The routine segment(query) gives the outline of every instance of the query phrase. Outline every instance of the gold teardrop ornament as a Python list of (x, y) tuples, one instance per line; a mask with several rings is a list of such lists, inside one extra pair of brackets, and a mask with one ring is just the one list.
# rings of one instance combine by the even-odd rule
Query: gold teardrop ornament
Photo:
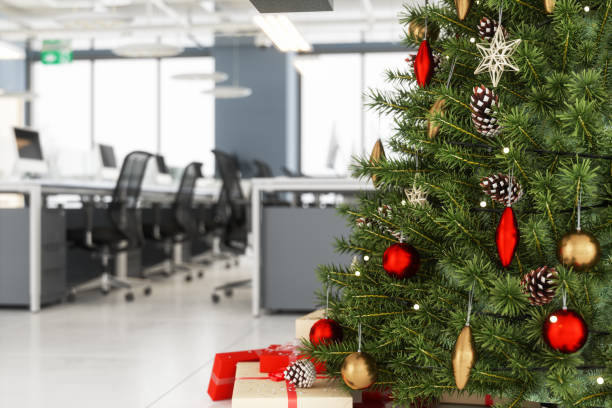
[[(444, 111), (445, 99), (442, 98), (437, 100), (432, 106), (429, 111), (430, 116), (436, 115), (444, 116)], [(437, 134), (440, 128), (440, 125), (433, 125), (431, 121), (432, 120), (428, 120), (428, 138), (433, 139)]]
[(455, 344), (452, 355), (452, 359), (453, 371), (456, 385), (459, 390), (463, 390), (469, 381), (470, 373), (476, 361), (477, 355), (473, 343), (472, 335), (470, 326), (466, 325), (461, 331)]
[[(386, 159), (385, 151), (384, 150), (383, 145), (380, 139), (378, 139), (375, 144), (371, 153), (370, 158), (370, 162), (372, 165), (376, 165), (382, 161)], [(377, 181), (377, 179), (376, 175), (372, 175), (372, 180), (375, 185), (376, 185)]]
[(457, 11), (458, 18), (461, 20), (465, 19), (470, 9), (471, 5), (471, 0), (455, 0), (455, 3)]
[(551, 14), (554, 11), (556, 0), (543, 0), (544, 7), (547, 13)]

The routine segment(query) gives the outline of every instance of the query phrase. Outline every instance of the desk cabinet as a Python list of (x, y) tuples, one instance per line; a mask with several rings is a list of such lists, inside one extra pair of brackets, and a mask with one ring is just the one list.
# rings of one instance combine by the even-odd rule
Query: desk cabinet
[[(29, 267), (30, 248), (29, 243), (29, 208), (19, 208), (17, 209), (0, 209), (0, 305), (21, 306), (26, 306), (30, 304), (29, 286), (30, 282)], [(66, 287), (66, 269), (65, 212), (60, 209), (44, 209), (41, 214), (41, 304), (47, 304), (59, 301), (65, 295)]]
[(261, 297), (262, 308), (270, 310), (297, 311), (313, 310), (317, 302), (314, 292), (322, 287), (316, 276), (315, 270), (319, 264), (350, 264), (352, 258), (347, 254), (339, 254), (334, 251), (335, 238), (348, 235), (350, 231), (344, 218), (338, 214), (336, 208), (264, 207), (262, 213), (261, 242)]

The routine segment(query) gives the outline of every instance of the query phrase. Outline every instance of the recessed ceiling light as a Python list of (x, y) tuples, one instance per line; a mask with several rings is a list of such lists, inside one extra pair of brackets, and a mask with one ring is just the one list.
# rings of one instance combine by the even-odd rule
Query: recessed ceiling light
[(221, 82), (226, 81), (229, 77), (227, 73), (221, 72), (213, 72), (207, 73), (201, 72), (203, 73), (186, 73), (174, 75), (172, 78), (178, 80), (193, 81), (197, 81), (212, 80), (215, 82)]
[(231, 99), (249, 97), (252, 93), (252, 89), (250, 88), (238, 86), (219, 86), (202, 92), (205, 94), (209, 94), (214, 96), (220, 99)]
[(136, 43), (117, 47), (112, 50), (113, 54), (121, 57), (132, 58), (156, 58), (173, 57), (178, 55), (185, 51), (183, 47), (160, 43)]
[(301, 51), (305, 52), (312, 51), (312, 46), (307, 42), (294, 25), (285, 15), (256, 15), (253, 20), (281, 52), (287, 52), (292, 51), (294, 52)]

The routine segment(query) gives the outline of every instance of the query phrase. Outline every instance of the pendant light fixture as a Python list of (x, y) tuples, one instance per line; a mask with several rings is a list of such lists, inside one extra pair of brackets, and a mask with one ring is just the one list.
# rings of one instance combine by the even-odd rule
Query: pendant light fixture
[[(179, 46), (169, 44), (165, 44), (160, 41), (156, 42), (147, 42), (130, 44), (117, 47), (112, 50), (113, 54), (121, 57), (130, 58), (156, 58), (173, 57), (181, 54), (184, 50), (184, 48)], [(147, 16), (149, 25), (151, 25), (151, 9), (152, 7), (151, 0), (148, 0), (146, 4), (147, 8)]]
[(233, 42), (233, 50), (232, 63), (233, 69), (232, 86), (218, 86), (208, 90), (203, 91), (204, 94), (212, 95), (216, 98), (221, 99), (232, 99), (248, 97), (252, 94), (252, 88), (244, 87), (239, 86), (239, 52), (236, 39), (234, 37)]
[(222, 72), (195, 72), (191, 73), (176, 74), (172, 78), (176, 80), (191, 81), (202, 81), (211, 80), (215, 82), (221, 82), (226, 81), (229, 77), (228, 73)]

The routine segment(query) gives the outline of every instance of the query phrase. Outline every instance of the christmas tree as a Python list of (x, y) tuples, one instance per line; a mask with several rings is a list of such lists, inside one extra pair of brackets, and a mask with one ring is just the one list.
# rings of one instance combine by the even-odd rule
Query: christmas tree
[(371, 157), (358, 158), (353, 168), (354, 176), (373, 180), (375, 191), (362, 194), (358, 204), (341, 209), (353, 228), (350, 236), (338, 239), (337, 249), (354, 255), (353, 265), (322, 265), (317, 273), (329, 295), (329, 320), (315, 326), (305, 347), (312, 357), (325, 362), (331, 376), (342, 377), (351, 388), (391, 389), (396, 404), (439, 398), (443, 393), (457, 391), (503, 397), (503, 405), (515, 407), (525, 400), (557, 403), (567, 407), (612, 407), (612, 206), (612, 133), (611, 124), (612, 0), (444, 0), (435, 4), (409, 5), (401, 13), (406, 45), (420, 50), (406, 59), (406, 69), (385, 74), (395, 85), (394, 93), (371, 91), (371, 108), (394, 117), (396, 130), (384, 146), (396, 153), (387, 159), (378, 145)]

